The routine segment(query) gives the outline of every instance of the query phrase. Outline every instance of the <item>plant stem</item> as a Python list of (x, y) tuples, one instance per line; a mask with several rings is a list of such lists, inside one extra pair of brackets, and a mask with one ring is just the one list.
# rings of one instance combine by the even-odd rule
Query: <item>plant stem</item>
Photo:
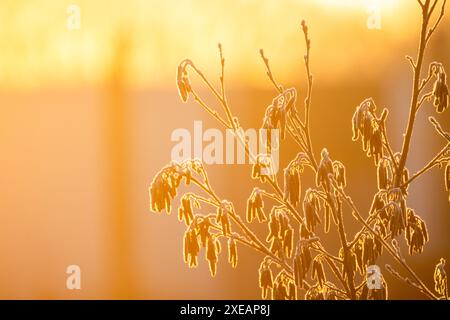
[(362, 217), (358, 210), (354, 204), (350, 197), (348, 197), (342, 189), (336, 186), (335, 187), (336, 189), (354, 212), (355, 217), (357, 218), (359, 222), (363, 224), (366, 229), (379, 239), (379, 240), (383, 245), (389, 252), (393, 258), (399, 262), (411, 275), (416, 282), (420, 285), (424, 292), (429, 298), (434, 299), (438, 299), (433, 293), (423, 282), (411, 268), (404, 259), (399, 256), (395, 251), (386, 241), (383, 237), (382, 237), (370, 227)]
[(407, 126), (398, 167), (396, 174), (394, 186), (397, 187), (401, 186), (403, 172), (406, 164), (410, 147), (417, 111), (417, 106), (421, 87), (420, 82), (421, 74), (425, 52), (428, 40), (427, 33), (429, 21), (432, 10), (429, 12), (430, 0), (426, 0), (424, 4), (420, 3), (422, 8), (422, 22), (417, 60), (417, 61), (413, 63), (414, 67), (414, 74), (412, 94), (411, 103), (409, 111), (408, 123)]
[(448, 143), (429, 163), (416, 173), (406, 182), (401, 186), (403, 188), (408, 186), (409, 185), (416, 179), (420, 176), (428, 171), (440, 163), (441, 163), (441, 159), (444, 154), (450, 150), (450, 143)]

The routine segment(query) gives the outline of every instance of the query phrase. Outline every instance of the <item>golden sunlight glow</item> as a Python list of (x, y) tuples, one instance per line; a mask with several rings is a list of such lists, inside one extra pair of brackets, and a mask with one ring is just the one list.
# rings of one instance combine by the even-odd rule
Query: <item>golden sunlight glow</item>
[[(380, 34), (392, 43), (415, 23), (406, 9), (413, 1), (407, 0), (288, 0), (281, 2), (265, 0), (205, 1), (195, 0), (178, 0), (158, 1), (129, 0), (125, 9), (120, 0), (76, 1), (59, 1), (45, 0), (30, 2), (3, 0), (0, 4), (0, 20), (2, 24), (0, 31), (0, 87), (11, 87), (24, 88), (55, 84), (80, 86), (101, 84), (110, 73), (109, 69), (121, 42), (126, 43), (124, 54), (127, 81), (134, 85), (144, 86), (172, 84), (176, 65), (181, 59), (188, 57), (201, 62), (203, 69), (217, 71), (217, 62), (210, 57), (217, 55), (217, 42), (223, 42), (229, 79), (249, 82), (258, 85), (261, 72), (258, 50), (265, 47), (271, 59), (280, 63), (281, 76), (289, 76), (298, 72), (287, 65), (288, 61), (297, 61), (303, 49), (300, 44), (299, 21), (303, 18), (310, 22), (313, 42), (327, 45), (327, 50), (315, 48), (315, 59), (324, 61), (316, 67), (326, 70), (332, 68), (338, 73), (349, 69), (343, 61), (327, 63), (329, 52), (339, 52), (344, 42), (331, 31), (336, 26), (346, 27), (357, 38), (371, 37)], [(370, 32), (366, 26), (369, 10), (374, 4), (382, 10), (383, 28), (377, 32)], [(68, 18), (67, 7), (73, 3), (81, 8), (80, 30), (70, 30), (66, 27)], [(355, 52), (367, 50), (363, 40), (352, 44)], [(372, 54), (387, 54), (380, 48), (374, 47)], [(338, 59), (350, 60), (345, 54)]]

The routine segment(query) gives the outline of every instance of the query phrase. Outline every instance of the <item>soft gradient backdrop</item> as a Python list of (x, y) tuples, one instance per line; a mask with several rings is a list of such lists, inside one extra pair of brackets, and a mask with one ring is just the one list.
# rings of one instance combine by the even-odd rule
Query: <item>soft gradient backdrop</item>
[[(240, 247), (239, 266), (234, 270), (222, 258), (216, 278), (210, 279), (206, 261), (201, 257), (198, 269), (188, 269), (181, 258), (184, 227), (175, 217), (149, 213), (148, 186), (158, 170), (170, 160), (171, 132), (178, 128), (193, 129), (193, 120), (204, 120), (204, 127), (218, 127), (193, 102), (183, 106), (178, 97), (175, 82), (176, 67), (183, 58), (190, 57), (216, 84), (220, 70), (217, 43), (222, 42), (226, 61), (226, 82), (230, 104), (244, 127), (259, 128), (266, 107), (275, 95), (258, 54), (259, 48), (264, 48), (277, 79), (284, 84), (298, 87), (303, 100), (306, 85), (303, 61), (304, 45), (299, 26), (302, 19), (308, 20), (312, 42), (312, 71), (315, 77), (312, 112), (312, 133), (316, 153), (324, 146), (347, 166), (348, 190), (363, 211), (367, 211), (376, 186), (376, 176), (372, 161), (365, 156), (359, 143), (351, 143), (351, 119), (355, 106), (371, 95), (380, 107), (391, 109), (388, 125), (394, 147), (399, 150), (408, 110), (412, 73), (404, 56), (416, 54), (420, 13), (415, 0), (294, 0), (278, 1), (256, 0), (211, 1), (201, 0), (140, 1), (98, 0), (59, 1), (45, 0), (1, 0), (0, 8), (0, 298), (10, 299), (149, 298), (259, 298), (257, 267), (261, 258), (259, 254)], [(450, 208), (444, 188), (442, 170), (434, 169), (410, 189), (410, 204), (426, 220), (431, 237), (424, 254), (408, 258), (427, 284), (432, 285), (433, 268), (441, 256), (450, 261)], [(243, 212), (247, 196), (253, 188), (249, 166), (210, 166), (209, 170), (213, 184), (221, 196), (234, 201), (239, 212)], [(425, 119), (434, 109), (427, 103), (420, 114), (408, 165), (413, 172), (422, 167), (444, 144)], [(450, 71), (450, 19), (447, 15), (432, 42), (427, 60), (439, 60)], [(66, 290), (66, 266), (78, 264), (82, 272), (82, 290)], [(386, 274), (392, 298), (424, 298)], [(71, 3), (81, 7), (81, 29), (67, 30), (67, 8)], [(376, 5), (381, 11), (381, 30), (367, 29), (368, 7)], [(288, 140), (283, 149), (281, 164), (286, 165), (296, 152), (295, 144)], [(449, 111), (438, 118), (450, 131)], [(336, 243), (333, 232), (326, 243)], [(379, 264), (392, 263), (389, 259), (381, 259)], [(267, 232), (260, 227), (262, 237)]]

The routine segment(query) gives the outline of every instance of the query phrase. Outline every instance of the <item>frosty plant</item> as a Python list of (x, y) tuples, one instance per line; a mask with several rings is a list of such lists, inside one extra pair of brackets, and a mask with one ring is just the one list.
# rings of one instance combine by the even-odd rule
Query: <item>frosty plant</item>
[[(378, 110), (372, 97), (365, 100), (356, 108), (352, 121), (354, 141), (361, 141), (363, 151), (372, 159), (378, 174), (378, 191), (373, 196), (371, 209), (367, 212), (359, 211), (346, 190), (346, 169), (344, 164), (334, 159), (326, 148), (322, 148), (319, 159), (314, 152), (310, 134), (310, 116), (313, 79), (310, 68), (310, 56), (311, 42), (306, 23), (302, 21), (301, 26), (306, 45), (305, 63), (307, 78), (306, 98), (302, 108), (297, 108), (297, 89), (285, 88), (276, 81), (264, 52), (260, 52), (267, 76), (277, 92), (262, 121), (262, 129), (279, 130), (281, 141), (289, 135), (298, 145), (299, 151), (296, 157), (278, 174), (271, 170), (270, 156), (252, 153), (240, 133), (243, 129), (229, 106), (224, 87), (224, 72), (225, 62), (220, 43), (219, 48), (221, 68), (220, 86), (217, 90), (191, 60), (183, 60), (177, 70), (177, 85), (182, 101), (187, 102), (191, 99), (227, 129), (231, 129), (249, 157), (254, 160), (251, 177), (262, 182), (247, 196), (247, 213), (236, 212), (233, 202), (221, 198), (213, 187), (202, 163), (195, 159), (170, 163), (154, 177), (150, 189), (151, 211), (169, 213), (180, 184), (197, 187), (180, 195), (178, 212), (180, 220), (186, 224), (183, 249), (185, 262), (191, 267), (197, 267), (199, 254), (205, 255), (212, 276), (216, 275), (218, 259), (225, 256), (233, 267), (237, 266), (239, 246), (247, 246), (261, 253), (261, 263), (259, 269), (259, 284), (263, 299), (388, 299), (388, 285), (376, 267), (378, 256), (388, 254), (398, 265), (397, 269), (387, 264), (384, 268), (400, 281), (418, 290), (430, 299), (448, 299), (448, 283), (444, 258), (437, 263), (434, 273), (434, 288), (430, 288), (408, 264), (406, 255), (421, 254), (429, 240), (426, 224), (418, 212), (408, 206), (408, 188), (415, 180), (435, 167), (445, 167), (445, 188), (450, 192), (450, 136), (433, 116), (429, 116), (430, 123), (446, 144), (419, 172), (411, 174), (406, 167), (417, 114), (426, 101), (431, 101), (439, 114), (449, 107), (449, 95), (445, 70), (440, 62), (429, 64), (427, 76), (422, 78), (424, 55), (428, 44), (444, 15), (446, 0), (416, 0), (423, 16), (417, 58), (407, 57), (414, 74), (411, 102), (401, 150), (392, 149), (386, 129), (388, 109)], [(215, 97), (223, 112), (208, 105), (191, 85), (190, 78), (195, 75), (200, 78)], [(324, 232), (337, 232), (340, 240), (340, 251), (331, 253), (319, 236)], [(354, 236), (347, 233), (343, 218), (344, 214), (352, 216), (361, 229)], [(301, 186), (303, 170), (313, 170), (317, 183), (308, 187)], [(262, 223), (268, 226), (267, 236), (263, 239), (251, 230), (254, 223)], [(213, 207), (215, 213), (206, 215), (196, 213), (201, 206)], [(408, 253), (401, 252), (399, 241), (405, 241), (409, 249)], [(373, 276), (378, 276), (375, 286), (369, 284)], [(221, 250), (221, 246), (227, 246), (227, 250)]]

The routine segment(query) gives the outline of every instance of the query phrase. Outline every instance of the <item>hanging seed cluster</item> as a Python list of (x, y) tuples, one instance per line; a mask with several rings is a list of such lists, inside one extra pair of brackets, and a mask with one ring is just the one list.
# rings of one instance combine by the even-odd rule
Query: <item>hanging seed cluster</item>
[(297, 243), (293, 259), (293, 263), (294, 281), (297, 287), (301, 289), (301, 288), (305, 288), (305, 282), (307, 275), (308, 271), (311, 269), (311, 265), (313, 260), (313, 256), (311, 252), (311, 245), (316, 239), (309, 238), (307, 239), (299, 240)]
[[(184, 261), (191, 268), (198, 266), (198, 257), (202, 248), (205, 248), (205, 258), (208, 263), (211, 276), (215, 276), (217, 271), (217, 264), (219, 259), (219, 255), (221, 251), (221, 244), (218, 238), (222, 235), (229, 235), (227, 242), (228, 262), (234, 267), (236, 267), (238, 262), (237, 245), (235, 237), (231, 235), (231, 230), (226, 226), (222, 228), (222, 233), (215, 233), (211, 230), (217, 230), (219, 220), (211, 215), (205, 216), (196, 215), (186, 231), (184, 237)], [(222, 218), (226, 212), (222, 212)], [(224, 211), (229, 209), (227, 207)]]
[(373, 157), (376, 165), (378, 163), (379, 159), (383, 157), (383, 146), (384, 140), (381, 125), (382, 122), (387, 115), (384, 113), (380, 119), (375, 116), (376, 106), (371, 99), (366, 99), (357, 107), (352, 119), (353, 137), (353, 141), (357, 141), (361, 137), (363, 149), (367, 154), (368, 157)]
[(291, 278), (287, 276), (285, 272), (280, 272), (276, 277), (273, 286), (273, 295), (272, 299), (275, 300), (296, 300), (297, 298), (296, 286)]
[[(180, 222), (183, 221), (185, 222), (186, 226), (190, 225), (194, 218), (193, 210), (191, 201), (191, 197), (187, 194), (186, 194), (181, 197), (180, 202), (180, 206), (178, 212), (178, 218)], [(199, 206), (199, 202), (194, 200), (194, 204), (195, 203), (198, 208)]]
[(293, 244), (294, 231), (290, 223), (289, 216), (288, 212), (284, 208), (280, 207), (273, 207), (269, 219), (269, 233), (266, 238), (266, 241), (270, 243), (270, 251), (274, 254), (281, 258), (285, 257), (289, 258), (292, 256)]
[(447, 84), (447, 76), (443, 67), (440, 63), (435, 72), (436, 81), (435, 81), (432, 94), (433, 94), (433, 103), (438, 113), (442, 113), (448, 108), (449, 104), (449, 90)]
[(445, 270), (446, 260), (442, 257), (437, 265), (436, 264), (434, 275), (435, 291), (444, 296), (448, 296), (448, 278), (447, 274)]
[(394, 173), (393, 164), (390, 158), (386, 157), (381, 157), (378, 163), (377, 172), (377, 179), (378, 189), (381, 190), (387, 190), (393, 187), (394, 175)]
[(260, 223), (264, 222), (268, 219), (267, 218), (264, 212), (264, 201), (263, 199), (261, 190), (257, 188), (254, 188), (253, 191), (247, 201), (246, 218), (247, 222), (250, 223), (255, 219), (257, 218)]
[(409, 249), (409, 254), (411, 255), (414, 253), (422, 253), (425, 243), (429, 240), (428, 236), (428, 232), (425, 223), (412, 209), (407, 209), (407, 226), (405, 235)]
[[(285, 138), (286, 126), (286, 116), (287, 104), (285, 99), (283, 95), (280, 95), (273, 99), (272, 104), (267, 107), (263, 121), (262, 128), (268, 130), (268, 137), (271, 133), (271, 130), (276, 129), (280, 130), (280, 136), (283, 140)], [(270, 139), (266, 140), (270, 142)]]
[[(356, 265), (357, 269), (361, 275), (365, 275), (368, 266), (376, 264), (376, 260), (382, 253), (382, 245), (379, 239), (371, 234), (365, 231), (359, 238), (353, 249), (356, 259)], [(380, 235), (383, 236), (383, 235), (380, 231)]]
[(222, 200), (221, 206), (218, 207), (216, 212), (216, 216), (215, 220), (221, 227), (223, 235), (227, 236), (227, 235), (231, 234), (231, 226), (229, 216), (229, 212), (234, 213), (234, 209), (232, 203), (228, 201), (224, 200), (223, 202)]
[(177, 188), (179, 187), (182, 180), (184, 178), (186, 186), (189, 186), (191, 182), (191, 178), (193, 174), (204, 175), (204, 169), (201, 161), (194, 159), (192, 160), (186, 160), (180, 163), (174, 161), (160, 170), (154, 178), (149, 189), (150, 199), (150, 209), (155, 212), (162, 212), (164, 209), (169, 215), (171, 211), (171, 202), (177, 195)]
[(189, 94), (192, 90), (188, 75), (186, 68), (188, 66), (187, 61), (184, 61), (178, 66), (177, 71), (177, 76), (176, 74), (178, 92), (182, 101), (185, 103), (187, 102)]
[(273, 285), (274, 287), (273, 281), (273, 277), (272, 272), (270, 266), (271, 262), (269, 258), (267, 257), (261, 262), (259, 270), (259, 286), (262, 290), (262, 298), (265, 299), (270, 298), (268, 297), (272, 295)]

